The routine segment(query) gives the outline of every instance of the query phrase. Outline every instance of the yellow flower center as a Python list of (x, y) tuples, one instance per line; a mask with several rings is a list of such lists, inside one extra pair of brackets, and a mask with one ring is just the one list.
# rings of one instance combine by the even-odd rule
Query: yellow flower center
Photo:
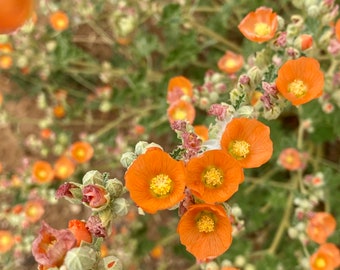
[(303, 81), (301, 80), (295, 80), (289, 84), (288, 87), (288, 92), (292, 93), (297, 98), (303, 97), (307, 92), (307, 87)]
[(76, 155), (80, 158), (84, 157), (86, 154), (85, 150), (81, 148), (79, 148), (78, 150), (77, 148)]
[(211, 188), (214, 188), (220, 186), (223, 182), (223, 172), (219, 169), (214, 167), (210, 167), (204, 172), (202, 177), (203, 183), (207, 186)]
[(314, 267), (315, 266), (319, 269), (323, 269), (325, 268), (327, 264), (325, 259), (321, 257), (317, 257), (317, 259), (315, 261)]
[(228, 59), (225, 64), (225, 67), (228, 68), (233, 68), (237, 66), (237, 62), (233, 59)]
[(172, 189), (172, 182), (173, 182), (168, 175), (162, 174), (160, 174), (151, 179), (150, 188), (154, 195), (158, 197), (163, 197), (168, 195)]
[(38, 178), (43, 179), (45, 179), (47, 176), (47, 172), (44, 170), (40, 170), (38, 173)]
[(206, 214), (202, 214), (196, 222), (196, 226), (197, 226), (199, 232), (210, 233), (208, 232), (213, 232), (215, 229), (215, 223), (212, 217)]
[(186, 87), (181, 87), (181, 89), (185, 95), (188, 95), (189, 93), (189, 89)]
[(261, 22), (255, 24), (254, 31), (256, 35), (262, 37), (268, 35), (270, 32), (270, 26), (268, 24)]
[(174, 118), (176, 120), (182, 120), (186, 119), (187, 115), (186, 111), (181, 109), (177, 109), (176, 111), (175, 109)]
[(246, 158), (250, 151), (250, 144), (245, 141), (241, 141), (235, 140), (229, 143), (228, 151), (235, 159), (240, 160)]

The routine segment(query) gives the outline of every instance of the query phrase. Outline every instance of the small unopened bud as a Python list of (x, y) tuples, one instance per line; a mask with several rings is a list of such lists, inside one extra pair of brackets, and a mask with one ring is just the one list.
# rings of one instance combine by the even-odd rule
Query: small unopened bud
[(67, 269), (78, 269), (89, 270), (93, 269), (94, 265), (96, 262), (96, 253), (91, 247), (87, 246), (84, 245), (84, 246), (73, 248), (68, 251), (65, 257), (64, 261), (64, 265), (65, 265)]
[(237, 256), (236, 256), (234, 264), (235, 264), (235, 266), (239, 267), (243, 267), (246, 263), (246, 258), (244, 256), (240, 255), (239, 255)]
[(92, 184), (92, 185), (94, 184), (103, 185), (103, 176), (99, 171), (95, 170), (90, 170), (92, 171), (88, 171), (83, 177), (82, 182), (84, 186)]
[(312, 6), (308, 6), (307, 11), (308, 16), (314, 18), (318, 17), (318, 16), (320, 12), (320, 10), (318, 6), (316, 5), (310, 5)]
[(310, 35), (306, 34), (302, 34), (295, 40), (294, 45), (294, 46), (303, 51), (304, 51), (312, 47), (313, 43), (313, 37)]
[(105, 185), (106, 190), (108, 191), (112, 198), (116, 198), (120, 197), (123, 193), (124, 189), (122, 182), (115, 178), (113, 179), (108, 179)]
[(146, 147), (147, 147), (149, 143), (144, 141), (140, 141), (135, 145), (135, 149), (134, 152), (137, 156), (145, 153), (146, 149)]
[(113, 205), (113, 212), (118, 216), (124, 216), (128, 213), (129, 207), (130, 206), (127, 200), (123, 198), (118, 198), (114, 200)]
[(131, 152), (127, 152), (123, 153), (121, 158), (120, 161), (121, 165), (125, 168), (128, 168), (133, 162), (137, 157), (137, 155), (135, 153)]
[(258, 67), (257, 66), (253, 66), (247, 73), (250, 79), (249, 84), (251, 89), (255, 89), (259, 84), (262, 80), (263, 75), (263, 71)]
[(112, 256), (108, 256), (103, 258), (102, 258), (100, 262), (99, 261), (98, 269), (107, 270), (123, 270), (123, 268), (122, 264), (117, 257)]
[(219, 270), (219, 267), (217, 263), (213, 261), (209, 262), (208, 262), (205, 267), (204, 270)]

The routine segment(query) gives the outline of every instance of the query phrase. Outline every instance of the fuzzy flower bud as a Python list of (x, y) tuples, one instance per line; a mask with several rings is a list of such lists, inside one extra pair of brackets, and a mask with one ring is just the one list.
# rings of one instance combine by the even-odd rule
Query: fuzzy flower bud
[(94, 265), (96, 262), (96, 252), (91, 247), (87, 246), (83, 246), (75, 248), (74, 248), (68, 251), (68, 252), (65, 257), (64, 265), (65, 265), (67, 269), (76, 269), (89, 270), (93, 269)]
[(253, 66), (247, 73), (250, 79), (250, 82), (249, 82), (251, 89), (255, 89), (257, 86), (262, 80), (263, 74), (262, 70), (258, 67), (257, 66)]
[(137, 155), (133, 152), (126, 152), (122, 154), (120, 161), (121, 165), (125, 168), (128, 168), (133, 162), (137, 157)]
[(90, 170), (92, 171), (88, 171), (83, 177), (82, 182), (84, 186), (89, 185), (95, 185), (93, 184), (103, 185), (103, 176), (99, 171), (95, 170)]
[(99, 219), (98, 215), (94, 215), (89, 217), (86, 223), (86, 227), (92, 235), (96, 236), (97, 237), (106, 237), (107, 233), (106, 234), (106, 230), (102, 223), (100, 217)]
[(118, 198), (114, 200), (113, 205), (113, 212), (118, 216), (125, 216), (128, 212), (129, 206), (130, 206), (127, 200), (123, 198)]
[(124, 187), (122, 183), (122, 182), (115, 178), (113, 179), (108, 179), (105, 185), (106, 190), (107, 190), (112, 198), (117, 198), (121, 196), (124, 192)]
[(139, 141), (135, 146), (135, 151), (134, 151), (137, 156), (142, 154), (145, 153), (146, 149), (146, 148), (148, 145), (148, 143), (144, 141)]
[(113, 256), (108, 256), (103, 258), (102, 258), (100, 262), (99, 261), (98, 269), (107, 270), (123, 270), (123, 268), (122, 264), (117, 257)]

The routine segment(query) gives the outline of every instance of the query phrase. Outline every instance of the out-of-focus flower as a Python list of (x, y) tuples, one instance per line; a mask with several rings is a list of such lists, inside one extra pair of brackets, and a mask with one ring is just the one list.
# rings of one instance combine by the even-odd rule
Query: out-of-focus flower
[(335, 27), (335, 32), (336, 38), (339, 42), (340, 40), (340, 20), (339, 18), (336, 22)]
[(172, 78), (171, 78), (168, 84), (167, 95), (167, 101), (168, 103), (172, 103), (178, 100), (183, 96), (187, 96), (192, 99), (193, 93), (193, 89), (191, 81), (187, 78), (183, 76), (177, 76)]
[(47, 268), (52, 267), (58, 267), (62, 265), (67, 251), (76, 246), (76, 239), (71, 231), (67, 229), (57, 230), (51, 227), (45, 222), (43, 221), (37, 238), (33, 241), (32, 246), (32, 253), (36, 261), (42, 266)]
[(54, 164), (54, 167), (55, 177), (62, 180), (69, 178), (74, 172), (75, 170), (75, 165), (73, 161), (69, 158), (65, 156), (61, 156)]
[(198, 261), (203, 261), (214, 258), (222, 254), (230, 247), (232, 240), (232, 227), (229, 219), (223, 207), (219, 205), (201, 204), (196, 204), (190, 206), (180, 219), (178, 224), (177, 231), (179, 234), (181, 243), (185, 246), (187, 250), (195, 256)]
[(56, 118), (61, 118), (65, 117), (66, 113), (65, 107), (61, 104), (58, 104), (54, 106), (53, 109), (53, 113)]
[(76, 161), (78, 163), (85, 163), (89, 161), (93, 156), (94, 150), (92, 146), (87, 142), (83, 141), (80, 141), (73, 143), (70, 148), (70, 152), (72, 159)]
[(300, 58), (288, 61), (282, 65), (278, 72), (278, 76), (276, 80), (277, 89), (282, 95), (294, 105), (301, 105), (321, 96), (323, 92), (324, 82), (324, 76), (322, 71), (321, 71), (319, 62), (313, 58), (305, 57), (300, 57)]
[(13, 63), (13, 59), (11, 55), (12, 51), (13, 53), (13, 48), (11, 44), (9, 43), (0, 43), (0, 69), (8, 69), (12, 67)]
[(8, 230), (0, 230), (0, 254), (8, 252), (10, 250), (11, 250), (15, 243), (15, 238), (12, 233)]
[(43, 215), (45, 212), (45, 210), (42, 201), (38, 200), (30, 200), (32, 201), (27, 201), (24, 208), (25, 216), (28, 221), (32, 223), (34, 223), (40, 220), (40, 219)]
[(336, 221), (334, 217), (329, 213), (325, 212), (317, 212), (312, 215), (312, 216), (308, 221), (307, 229), (306, 229), (308, 237), (313, 241), (319, 244), (322, 244), (326, 242), (328, 237), (335, 231), (336, 225)]
[(253, 168), (258, 167), (267, 162), (271, 158), (273, 150), (273, 144), (270, 138), (270, 128), (256, 119), (240, 118), (233, 118), (226, 127), (222, 135), (221, 142), (221, 148), (234, 158), (242, 168)]
[(288, 170), (293, 171), (298, 170), (304, 167), (304, 164), (302, 160), (302, 156), (300, 152), (297, 149), (293, 148), (287, 148), (282, 151), (281, 152), (278, 159), (278, 164), (282, 166), (284, 168)]
[(137, 159), (132, 163), (126, 172), (125, 176), (126, 186), (130, 193), (130, 196), (134, 202), (146, 212), (150, 213), (154, 213), (160, 210), (172, 207), (181, 201), (184, 197), (184, 192), (186, 175), (184, 163), (171, 158), (167, 153), (157, 148), (150, 149), (144, 154), (139, 155)]
[(109, 195), (106, 189), (103, 187), (99, 185), (95, 185), (89, 184), (91, 185), (87, 185), (82, 189), (83, 197), (82, 201), (87, 205), (92, 208), (100, 208), (106, 205), (109, 201)]
[(226, 53), (219, 59), (218, 64), (218, 68), (222, 71), (228, 74), (232, 74), (238, 72), (242, 67), (244, 63), (244, 60), (242, 55), (241, 54), (237, 54), (231, 51), (226, 51)]
[(302, 34), (294, 42), (296, 47), (301, 50), (304, 51), (312, 47), (313, 43), (313, 39), (312, 35), (306, 34)]
[(69, 20), (68, 16), (65, 12), (61, 11), (56, 11), (49, 15), (49, 21), (52, 28), (56, 31), (63, 31), (67, 29), (69, 25)]
[(212, 150), (206, 151), (201, 155), (190, 159), (186, 167), (189, 177), (187, 177), (187, 186), (195, 196), (207, 203), (223, 202), (229, 199), (238, 189), (239, 184), (244, 181), (244, 176), (242, 168), (237, 163), (234, 159), (223, 150)]
[(33, 165), (32, 172), (32, 180), (40, 184), (46, 183), (50, 183), (53, 180), (54, 176), (54, 172), (52, 167), (51, 164), (46, 161), (41, 160), (37, 160)]
[(177, 120), (186, 120), (191, 124), (193, 123), (196, 114), (194, 106), (189, 102), (184, 100), (178, 100), (172, 103), (171, 103), (167, 111), (168, 118), (170, 122), (171, 123)]
[(273, 38), (277, 29), (278, 25), (277, 15), (273, 12), (271, 8), (263, 7), (259, 7), (261, 8), (257, 8), (255, 12), (251, 12), (242, 20), (238, 26), (239, 29), (246, 38), (252, 41), (260, 43), (267, 41)]
[(340, 251), (337, 247), (337, 246), (332, 243), (325, 243), (321, 245), (320, 246), (316, 252), (310, 257), (310, 264), (311, 270), (333, 270), (340, 266)]
[(164, 252), (164, 247), (161, 245), (156, 245), (150, 252), (150, 256), (155, 259), (157, 259), (161, 258)]
[(84, 241), (90, 243), (92, 242), (92, 237), (89, 231), (86, 227), (86, 222), (80, 220), (74, 219), (72, 220), (70, 220), (68, 224), (68, 228), (73, 234), (77, 241), (76, 246), (78, 246), (79, 247), (82, 241)]

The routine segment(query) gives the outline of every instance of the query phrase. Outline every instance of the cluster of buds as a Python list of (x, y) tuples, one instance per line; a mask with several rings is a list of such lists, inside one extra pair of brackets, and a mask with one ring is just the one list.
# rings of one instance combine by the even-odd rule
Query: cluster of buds
[(205, 74), (203, 84), (194, 88), (194, 95), (193, 99), (196, 106), (202, 110), (206, 110), (213, 104), (220, 100), (222, 95), (227, 92), (227, 87), (226, 83), (227, 83), (225, 75), (219, 73), (212, 70), (208, 70)]
[[(63, 269), (64, 266), (68, 269), (122, 269), (122, 265), (116, 257), (112, 256), (102, 257), (98, 255), (104, 238), (111, 234), (112, 225), (112, 221), (116, 218), (127, 214), (129, 205), (126, 199), (121, 196), (126, 192), (122, 182), (115, 178), (110, 179), (107, 173), (101, 173), (95, 170), (87, 172), (82, 179), (82, 183), (70, 182), (66, 182), (60, 186), (56, 192), (56, 199), (64, 198), (74, 204), (82, 204), (91, 209), (91, 215), (87, 221), (73, 220), (69, 222), (69, 229), (57, 230), (49, 226), (47, 223), (43, 222), (38, 236), (34, 241), (32, 251), (35, 258), (41, 267), (48, 267), (48, 269)], [(44, 246), (49, 248), (40, 248)]]

